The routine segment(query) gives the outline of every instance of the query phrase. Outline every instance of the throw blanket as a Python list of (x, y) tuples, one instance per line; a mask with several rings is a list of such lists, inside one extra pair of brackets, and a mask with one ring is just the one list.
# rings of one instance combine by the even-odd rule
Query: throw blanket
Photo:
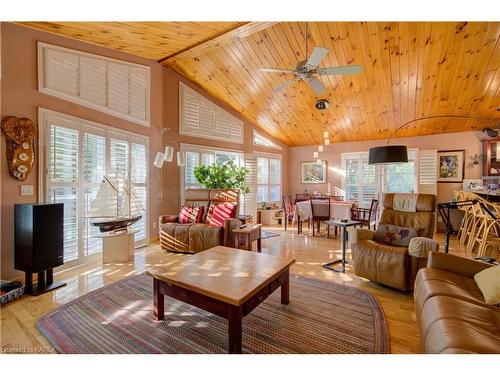
[(398, 211), (411, 212), (416, 212), (416, 206), (417, 202), (418, 194), (408, 193), (395, 193), (393, 201), (393, 209)]

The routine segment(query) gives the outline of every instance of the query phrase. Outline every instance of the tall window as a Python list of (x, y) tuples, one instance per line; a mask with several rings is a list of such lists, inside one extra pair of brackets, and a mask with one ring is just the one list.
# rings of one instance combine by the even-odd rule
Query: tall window
[(343, 188), (345, 192), (346, 200), (356, 202), (362, 207), (370, 207), (372, 199), (379, 197), (380, 193), (389, 192), (401, 192), (412, 193), (416, 191), (417, 177), (415, 162), (417, 155), (417, 149), (409, 149), (408, 154), (409, 163), (395, 164), (384, 166), (376, 166), (368, 164), (368, 152), (352, 153), (346, 153), (342, 154), (342, 163), (345, 174), (343, 181)]
[(235, 162), (237, 166), (243, 166), (244, 161), (243, 154), (238, 152), (227, 150), (212, 148), (204, 148), (203, 146), (187, 145), (181, 145), (181, 150), (185, 152), (186, 160), (185, 168), (182, 169), (181, 188), (182, 193), (185, 189), (200, 188), (204, 188), (198, 182), (194, 174), (195, 168), (200, 165), (210, 165), (216, 163), (221, 165), (231, 160)]
[(265, 156), (257, 157), (257, 202), (260, 203), (264, 202), (279, 203), (281, 200), (281, 159), (277, 157)]
[(104, 175), (118, 172), (127, 177), (133, 190), (146, 210), (141, 220), (134, 224), (133, 228), (138, 230), (135, 236), (136, 246), (146, 244), (148, 237), (148, 220), (147, 216), (148, 198), (148, 140), (143, 137), (109, 130), (104, 126), (66, 115), (46, 110), (40, 110), (42, 141), (46, 151), (41, 157), (40, 172), (42, 179), (42, 199), (51, 202), (64, 203), (64, 262), (79, 260), (86, 256), (98, 253), (102, 250), (102, 240), (96, 237), (99, 231), (97, 227), (92, 226), (88, 217), (89, 210), (101, 184)]

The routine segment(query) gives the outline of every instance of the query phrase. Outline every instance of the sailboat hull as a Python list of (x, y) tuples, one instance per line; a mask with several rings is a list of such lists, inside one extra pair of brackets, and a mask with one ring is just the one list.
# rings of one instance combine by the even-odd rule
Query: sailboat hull
[(92, 221), (90, 224), (99, 228), (100, 232), (105, 232), (116, 231), (127, 230), (128, 226), (133, 224), (141, 219), (143, 215), (139, 215), (131, 217), (114, 219), (110, 220), (106, 220)]

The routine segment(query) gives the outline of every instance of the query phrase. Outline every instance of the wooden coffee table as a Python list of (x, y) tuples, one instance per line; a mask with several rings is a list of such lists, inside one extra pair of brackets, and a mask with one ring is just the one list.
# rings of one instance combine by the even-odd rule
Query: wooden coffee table
[(295, 263), (295, 259), (281, 257), (225, 247), (218, 246), (185, 258), (171, 265), (148, 271), (145, 273), (153, 278), (153, 312), (155, 320), (164, 320), (164, 295), (174, 298), (225, 318), (229, 320), (229, 353), (242, 353), (242, 318), (247, 315), (279, 287), (281, 287), (281, 304), (289, 304), (289, 267)]

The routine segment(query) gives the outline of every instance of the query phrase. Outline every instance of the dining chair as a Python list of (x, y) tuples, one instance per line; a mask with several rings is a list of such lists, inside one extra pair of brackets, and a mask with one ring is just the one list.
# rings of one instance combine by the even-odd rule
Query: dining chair
[(292, 202), (292, 198), (290, 194), (287, 195), (282, 196), (283, 203), (284, 215), (284, 227), (286, 232), (287, 228), (287, 227), (290, 220), (292, 220), (292, 226), (295, 213), (295, 206)]
[[(315, 223), (317, 227), (318, 234), (320, 231), (320, 226), (322, 221), (326, 221), (330, 220), (331, 216), (331, 212), (330, 197), (313, 197), (310, 199), (311, 209), (311, 215), (312, 224), (313, 236), (315, 236)], [(327, 225), (327, 238), (329, 238), (330, 225)]]
[(357, 207), (352, 209), (352, 220), (361, 221), (361, 226), (363, 229), (363, 225), (367, 225), (367, 229), (371, 229), (371, 225), (373, 224), (373, 229), (376, 230), (376, 225), (378, 205), (379, 202), (378, 199), (372, 199), (371, 203), (370, 208), (363, 208)]
[(297, 193), (296, 196), (295, 203), (303, 201), (308, 201), (310, 198), (310, 194), (308, 193)]

